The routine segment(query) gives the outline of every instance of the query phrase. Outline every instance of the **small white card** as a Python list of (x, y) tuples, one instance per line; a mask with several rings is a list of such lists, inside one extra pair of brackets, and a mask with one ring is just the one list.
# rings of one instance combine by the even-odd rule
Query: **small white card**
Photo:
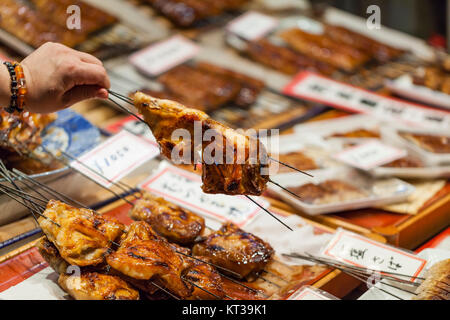
[(308, 286), (303, 286), (289, 297), (288, 300), (334, 300), (337, 298), (332, 298), (331, 295), (324, 294), (322, 291), (312, 287)]
[(183, 63), (192, 58), (198, 53), (199, 47), (193, 42), (182, 36), (177, 35), (165, 40), (157, 43), (137, 52), (130, 57), (131, 63), (142, 72), (150, 76), (156, 76), (178, 65)]
[(330, 257), (353, 265), (367, 268), (377, 270), (381, 272), (387, 272), (410, 276), (412, 280), (419, 275), (424, 268), (427, 261), (412, 253), (387, 245), (378, 242), (356, 234), (340, 229), (326, 247), (322, 250), (322, 255)]
[(250, 11), (237, 18), (229, 23), (227, 27), (228, 31), (241, 37), (247, 40), (256, 40), (262, 37), (268, 33), (275, 28), (278, 24), (278, 20), (270, 16), (259, 13), (258, 12)]
[(70, 166), (79, 171), (92, 178), (106, 187), (110, 187), (112, 185), (111, 181), (116, 182), (147, 161), (152, 159), (160, 154), (159, 147), (154, 143), (139, 137), (127, 131), (122, 131), (106, 140), (95, 148), (77, 159), (79, 161), (72, 161)]
[[(244, 196), (231, 196), (220, 194), (207, 194), (202, 191), (201, 186), (202, 182), (200, 176), (182, 169), (163, 163), (161, 167), (150, 177), (141, 183), (140, 187), (166, 199), (201, 215), (223, 222), (230, 221), (242, 228), (260, 213), (263, 210)], [(262, 207), (267, 208), (270, 204), (262, 198), (253, 197)]]
[(369, 170), (383, 165), (404, 157), (407, 155), (406, 150), (396, 148), (385, 144), (377, 140), (367, 142), (344, 150), (334, 156), (334, 158), (345, 163), (357, 168), (365, 170)]

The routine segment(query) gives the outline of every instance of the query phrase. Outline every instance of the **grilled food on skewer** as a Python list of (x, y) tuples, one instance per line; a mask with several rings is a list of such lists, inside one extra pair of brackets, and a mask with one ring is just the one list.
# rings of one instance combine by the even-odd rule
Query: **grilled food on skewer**
[(130, 211), (130, 215), (132, 219), (145, 221), (150, 224), (153, 230), (170, 241), (180, 244), (190, 244), (201, 234), (205, 226), (204, 219), (193, 213), (167, 201), (162, 198), (152, 195), (148, 193), (144, 193), (142, 198), (138, 200)]
[[(195, 109), (188, 108), (178, 103), (168, 100), (157, 99), (146, 95), (138, 91), (134, 96), (135, 105), (144, 116), (160, 146), (163, 154), (173, 161), (172, 152), (176, 155), (181, 155), (192, 163), (196, 160), (196, 151), (202, 150), (202, 190), (207, 193), (222, 193), (232, 195), (242, 194), (249, 195), (261, 195), (264, 190), (269, 179), (268, 174), (263, 174), (264, 169), (268, 170), (268, 155), (263, 145), (257, 139), (240, 134), (212, 119), (203, 112)], [(197, 132), (193, 129), (199, 124), (202, 138), (206, 130), (214, 137), (213, 142), (205, 141), (198, 141), (194, 138)], [(222, 150), (222, 156), (210, 153), (220, 159), (205, 159), (205, 148), (215, 147), (208, 150)], [(185, 129), (191, 136), (185, 140), (181, 137), (173, 138), (172, 133), (177, 129)], [(186, 156), (183, 152), (187, 146), (190, 151)]]
[(96, 265), (102, 263), (106, 254), (110, 252), (111, 244), (122, 234), (125, 227), (114, 219), (96, 214), (93, 210), (72, 207), (60, 201), (54, 200), (50, 200), (42, 216), (38, 218), (38, 222), (43, 231), (51, 242), (55, 245), (63, 259), (72, 264), (80, 266)]
[(61, 257), (56, 247), (45, 237), (37, 244), (39, 252), (54, 270), (59, 274), (58, 283), (69, 295), (78, 300), (139, 300), (139, 293), (126, 282), (117, 276), (101, 273), (101, 270), (79, 269), (69, 269), (70, 265)]
[[(189, 266), (184, 272), (183, 278), (188, 280), (193, 283), (195, 283), (198, 287), (194, 286), (194, 289), (192, 293), (187, 299), (192, 300), (198, 299), (201, 300), (210, 300), (216, 298), (224, 298), (225, 296), (222, 285), (222, 279), (220, 275), (214, 267), (203, 262), (202, 261), (212, 262), (206, 257), (196, 257), (200, 260), (191, 259), (187, 258), (189, 261)], [(206, 292), (201, 289), (205, 289), (209, 292)]]
[(139, 300), (139, 292), (131, 287), (129, 284), (117, 276), (108, 275), (95, 272), (83, 272), (79, 275), (75, 275), (61, 274), (58, 279), (59, 285), (76, 300)]
[(263, 270), (265, 266), (270, 260), (274, 254), (274, 250), (270, 245), (254, 235), (246, 232), (242, 230), (232, 223), (226, 223), (218, 231), (211, 234), (202, 242), (193, 246), (193, 255), (204, 256), (210, 258), (213, 263), (220, 266), (237, 273), (243, 278), (256, 275)]
[(417, 296), (414, 297), (414, 300), (450, 300), (450, 259), (446, 259), (433, 265), (427, 273), (426, 279), (422, 283), (416, 290)]
[(186, 284), (181, 278), (184, 267), (184, 261), (182, 257), (176, 253), (174, 249), (165, 240), (158, 236), (146, 222), (141, 221), (132, 223), (127, 234), (123, 235), (119, 249), (106, 258), (107, 263), (113, 268), (126, 276), (139, 280), (158, 280), (169, 290), (180, 297), (189, 297), (193, 290), (192, 287)]

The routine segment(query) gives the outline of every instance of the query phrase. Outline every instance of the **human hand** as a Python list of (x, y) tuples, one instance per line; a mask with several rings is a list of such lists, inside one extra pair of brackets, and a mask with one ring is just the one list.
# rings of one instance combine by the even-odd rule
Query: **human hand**
[(105, 69), (101, 61), (93, 56), (85, 53), (74, 50), (63, 45), (49, 42), (43, 45), (27, 57), (21, 63), (24, 71), (27, 89), (25, 104), (25, 110), (40, 113), (50, 113), (70, 106), (82, 100), (93, 98), (107, 98), (110, 85), (109, 79)]

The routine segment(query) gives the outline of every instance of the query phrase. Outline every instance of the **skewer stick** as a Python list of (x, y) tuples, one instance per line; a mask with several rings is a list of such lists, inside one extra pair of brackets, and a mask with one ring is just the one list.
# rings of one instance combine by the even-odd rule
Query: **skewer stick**
[(269, 157), (271, 160), (276, 162), (291, 169), (306, 175), (312, 177), (313, 177), (312, 175), (306, 172), (289, 165), (274, 158), (270, 157)]
[(237, 280), (222, 273), (219, 274), (226, 279), (247, 289), (248, 290), (258, 294), (262, 294), (264, 297), (268, 298), (269, 296), (259, 290), (256, 289), (246, 285)]
[(267, 213), (272, 217), (283, 225), (291, 231), (293, 231), (293, 229), (283, 222), (268, 210), (262, 206), (257, 202), (250, 197), (251, 196), (245, 195), (245, 197), (246, 197), (256, 205)]
[(180, 298), (173, 294), (168, 290), (161, 286), (157, 284), (153, 281), (150, 281), (152, 284), (153, 285), (162, 291), (169, 295), (173, 298), (177, 300), (180, 300)]
[(182, 276), (181, 279), (186, 282), (187, 282), (192, 285), (205, 292), (213, 296), (217, 299), (219, 300), (222, 298), (217, 295), (203, 288), (186, 278), (187, 277)]
[(285, 191), (297, 198), (301, 200), (303, 200), (301, 196), (297, 194), (282, 186), (276, 182), (275, 182), (269, 178), (269, 182), (273, 183), (274, 184)]
[(63, 164), (67, 165), (75, 170), (80, 174), (86, 178), (93, 182), (102, 188), (103, 188), (111, 193), (115, 196), (122, 199), (123, 200), (133, 206), (135, 205), (130, 201), (116, 192), (106, 187), (99, 182), (94, 179), (86, 174), (72, 167), (69, 163), (54, 155), (53, 153), (42, 146), (43, 150), (50, 155), (50, 156), (58, 161), (62, 162)]
[(201, 262), (212, 266), (218, 269), (220, 269), (232, 274), (236, 276), (241, 279), (243, 278), (237, 273), (233, 271), (215, 264), (208, 262), (193, 256), (182, 252), (177, 250), (175, 250), (175, 252), (182, 255), (193, 259)]

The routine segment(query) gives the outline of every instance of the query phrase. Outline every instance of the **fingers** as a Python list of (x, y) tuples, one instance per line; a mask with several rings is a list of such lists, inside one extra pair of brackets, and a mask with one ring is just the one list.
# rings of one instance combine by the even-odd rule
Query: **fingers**
[(70, 90), (65, 93), (62, 97), (62, 101), (65, 107), (69, 106), (81, 101), (93, 98), (100, 98), (105, 99), (108, 97), (108, 93), (106, 89), (100, 87), (95, 85), (79, 85), (81, 86), (76, 86)]
[(95, 57), (91, 55), (84, 52), (76, 51), (75, 51), (80, 60), (86, 63), (99, 65), (101, 66), (103, 65), (102, 61)]
[(75, 63), (68, 64), (66, 68), (63, 72), (64, 81), (66, 89), (70, 89), (76, 86), (91, 85), (96, 85), (103, 88), (110, 89), (110, 81), (105, 69), (102, 65), (79, 62), (73, 62)]

